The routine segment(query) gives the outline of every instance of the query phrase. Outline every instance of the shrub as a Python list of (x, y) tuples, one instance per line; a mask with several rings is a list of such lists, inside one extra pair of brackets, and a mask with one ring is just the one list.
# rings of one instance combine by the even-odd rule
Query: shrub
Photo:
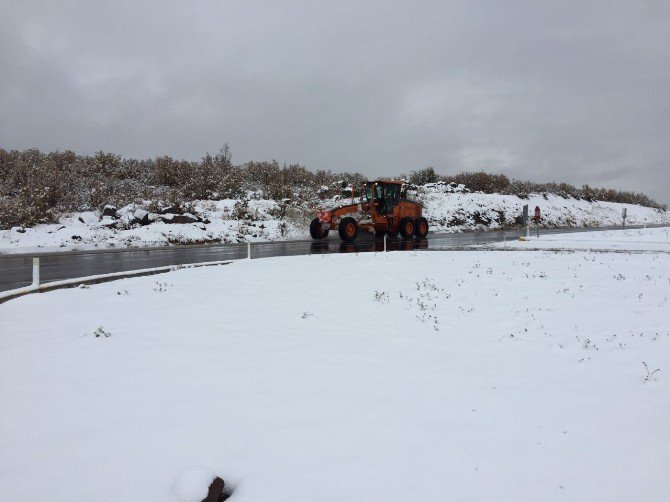
[(411, 172), (409, 178), (409, 182), (414, 185), (424, 185), (429, 183), (433, 183), (438, 182), (440, 178), (435, 172), (434, 167), (428, 167), (421, 170)]
[(509, 178), (503, 174), (492, 174), (481, 171), (479, 172), (462, 172), (453, 176), (447, 176), (443, 178), (444, 181), (462, 184), (472, 191), (480, 191), (484, 193), (504, 193), (508, 190), (510, 183)]

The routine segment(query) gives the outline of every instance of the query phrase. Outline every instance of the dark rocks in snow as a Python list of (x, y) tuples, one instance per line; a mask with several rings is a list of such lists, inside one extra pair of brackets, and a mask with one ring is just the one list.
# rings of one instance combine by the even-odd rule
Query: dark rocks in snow
[(119, 222), (118, 220), (108, 216), (107, 217), (103, 217), (99, 223), (99, 226), (109, 228), (118, 228)]
[(72, 235), (71, 238), (72, 240), (77, 241), (81, 241), (82, 239), (82, 237), (78, 235)]
[(88, 225), (93, 225), (97, 223), (98, 222), (98, 218), (95, 213), (91, 212), (81, 212), (78, 218), (78, 221)]
[(140, 224), (139, 220), (135, 217), (133, 213), (127, 212), (123, 214), (122, 214), (120, 218), (120, 222), (123, 227), (128, 228), (129, 228), (135, 225), (139, 225)]
[(161, 208), (160, 213), (161, 215), (178, 214), (182, 214), (182, 210), (181, 212), (177, 207), (173, 206), (169, 206)]
[(189, 213), (186, 213), (182, 215), (176, 214), (165, 214), (160, 216), (160, 221), (163, 221), (164, 223), (173, 224), (196, 223), (200, 220), (197, 217)]
[[(438, 190), (447, 193), (468, 193), (471, 191), (463, 184), (457, 184), (456, 182), (436, 181), (438, 182), (428, 183), (421, 186), (425, 189), (429, 189)], [(413, 185), (409, 185), (409, 189), (413, 190), (417, 190), (419, 186)]]
[(26, 229), (23, 227), (14, 227), (11, 229), (17, 232), (22, 234), (26, 232)]
[(225, 483), (222, 478), (216, 477), (212, 482), (209, 487), (208, 494), (202, 502), (222, 502), (226, 500), (230, 497), (232, 492), (225, 488)]
[[(212, 223), (209, 219), (205, 218), (189, 213), (184, 213), (175, 206), (164, 207), (160, 210), (160, 214), (152, 213), (142, 208), (138, 208), (133, 204), (131, 204), (119, 209), (111, 205), (105, 205), (98, 225), (103, 227), (121, 229), (126, 229), (141, 225), (146, 226), (158, 221), (170, 224), (193, 224), (195, 223), (206, 224)], [(91, 225), (98, 221), (93, 212), (83, 213), (79, 216), (79, 221)], [(92, 221), (91, 217), (92, 215), (96, 221)], [(198, 227), (204, 229), (204, 227)]]
[(114, 206), (110, 205), (106, 205), (103, 209), (101, 217), (107, 217), (105, 216), (116, 218), (118, 217), (117, 212), (118, 209)]
[(141, 225), (147, 225), (150, 223), (149, 218), (149, 214), (146, 210), (140, 209), (136, 209), (133, 214), (135, 220)]

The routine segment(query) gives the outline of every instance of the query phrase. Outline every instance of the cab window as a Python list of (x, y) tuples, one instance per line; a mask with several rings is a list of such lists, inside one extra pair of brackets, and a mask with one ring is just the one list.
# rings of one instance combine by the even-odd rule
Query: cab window
[(399, 197), (399, 193), (398, 186), (396, 185), (386, 185), (385, 190), (384, 198), (386, 201), (390, 201), (397, 202), (397, 201)]
[(365, 197), (367, 201), (369, 201), (373, 198), (372, 197), (371, 187), (367, 185), (365, 187)]

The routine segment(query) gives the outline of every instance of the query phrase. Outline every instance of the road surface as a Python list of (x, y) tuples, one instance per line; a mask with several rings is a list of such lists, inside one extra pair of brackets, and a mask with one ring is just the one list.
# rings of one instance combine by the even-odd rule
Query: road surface
[[(217, 245), (179, 246), (148, 248), (129, 248), (33, 254), (0, 254), (0, 292), (30, 285), (32, 281), (32, 256), (39, 256), (41, 283), (94, 275), (173, 265), (244, 258), (247, 254), (247, 244), (223, 244)], [(322, 241), (305, 240), (297, 241), (256, 243), (252, 244), (252, 258), (343, 252), (367, 252), (383, 250), (383, 240), (376, 240), (367, 234), (361, 234), (354, 244), (343, 244), (337, 235), (331, 233), (330, 237)], [(387, 245), (389, 250), (414, 250), (458, 248), (475, 244), (482, 244), (519, 238), (523, 231), (519, 229), (510, 230), (431, 234), (422, 241), (389, 239)], [(541, 229), (542, 234), (603, 230), (607, 228), (562, 228), (564, 229)]]

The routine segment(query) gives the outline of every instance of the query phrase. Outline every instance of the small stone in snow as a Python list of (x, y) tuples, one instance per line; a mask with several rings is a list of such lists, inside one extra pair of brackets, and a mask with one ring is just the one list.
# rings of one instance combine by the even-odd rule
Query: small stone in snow
[(117, 208), (114, 206), (110, 205), (106, 205), (103, 209), (101, 217), (102, 216), (103, 217), (107, 216), (115, 218), (117, 217)]

